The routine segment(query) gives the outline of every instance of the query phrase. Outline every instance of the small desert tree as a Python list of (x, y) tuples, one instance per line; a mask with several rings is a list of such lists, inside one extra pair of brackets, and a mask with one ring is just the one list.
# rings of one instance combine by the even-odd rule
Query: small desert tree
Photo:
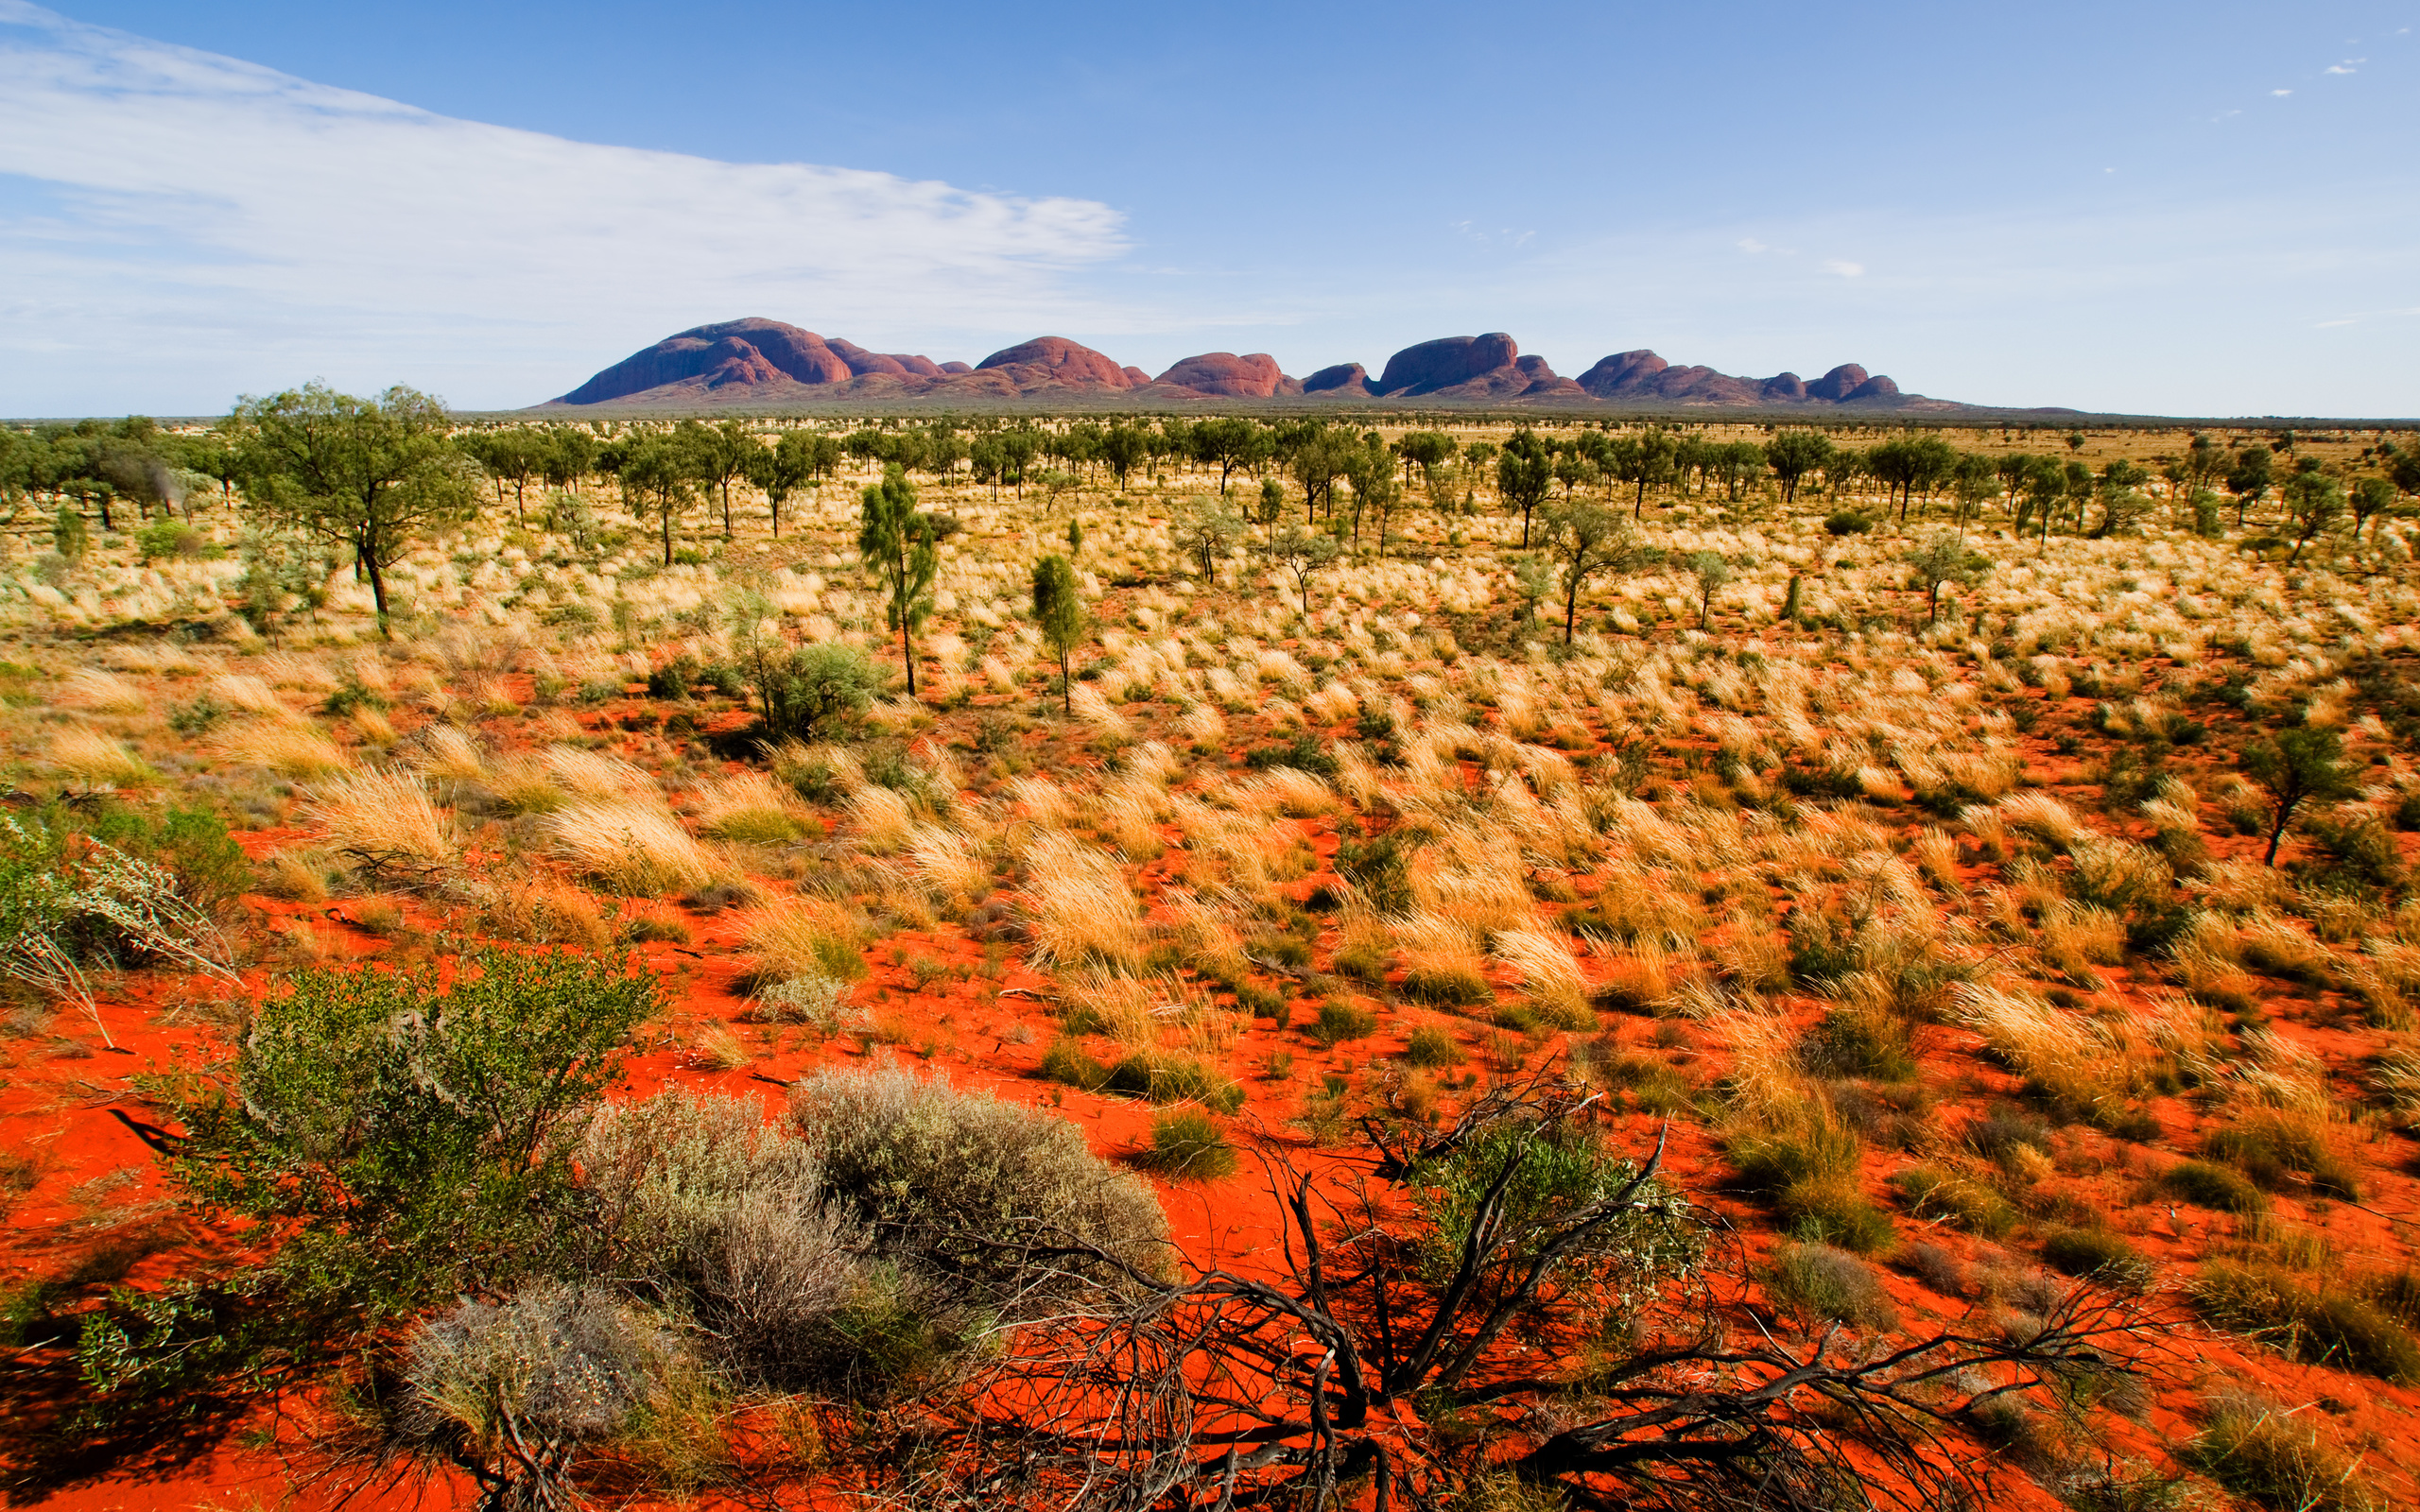
[(1308, 583), (1315, 575), (1334, 562), (1340, 554), (1339, 544), (1332, 536), (1309, 532), (1298, 525), (1290, 526), (1261, 549), (1262, 555), (1291, 576), (1297, 589), (1304, 615), (1308, 616)]
[(1562, 567), (1565, 600), (1565, 645), (1571, 644), (1575, 632), (1577, 601), (1589, 576), (1601, 571), (1626, 572), (1642, 560), (1646, 548), (1625, 517), (1599, 504), (1584, 500), (1549, 509), (1544, 518), (1543, 541)]
[(2295, 472), (2282, 490), (2295, 541), (2285, 565), (2292, 568), (2312, 541), (2334, 528), (2346, 512), (2345, 493), (2340, 482), (2323, 472), (2308, 469)]
[(1781, 485), (1784, 505), (1793, 504), (1798, 487), (1806, 474), (1824, 467), (1834, 450), (1832, 442), (1821, 433), (1809, 430), (1786, 430), (1776, 434), (1765, 449), (1765, 459)]
[(477, 464), (447, 443), (451, 419), (441, 401), (400, 385), (366, 401), (316, 385), (241, 402), (231, 418), (236, 432), (235, 475), (246, 495), (262, 514), (348, 547), (372, 589), (382, 637), (391, 638), (385, 570), (422, 532), (472, 514), (477, 507), (485, 480)]
[(2333, 730), (2307, 726), (2281, 730), (2276, 736), (2255, 741), (2241, 752), (2245, 772), (2270, 798), (2271, 822), (2263, 864), (2273, 868), (2283, 836), (2298, 813), (2309, 801), (2326, 802), (2349, 797), (2359, 789), (2342, 765), (2341, 739)]
[(1057, 659), (1062, 672), (1063, 712), (1072, 713), (1071, 658), (1076, 647), (1081, 644), (1086, 628), (1086, 616), (1077, 573), (1066, 558), (1052, 553), (1037, 560), (1031, 573), (1032, 605), (1037, 627)]
[(1206, 499), (1188, 504), (1180, 513), (1175, 523), (1174, 541), (1180, 551), (1192, 562), (1201, 577), (1206, 581), (1212, 577), (1219, 562), (1233, 551), (1245, 531), (1244, 522), (1222, 505)]
[(1688, 558), (1688, 564), (1696, 581), (1701, 607), (1698, 627), (1702, 631), (1707, 627), (1712, 597), (1732, 580), (1732, 567), (1720, 554), (1710, 551), (1698, 551)]
[(862, 562), (875, 574), (884, 591), (888, 627), (901, 633), (908, 695), (912, 698), (915, 693), (913, 633), (932, 612), (939, 558), (933, 521), (916, 508), (916, 496), (900, 465), (888, 465), (882, 481), (864, 490), (858, 546)]
[(1912, 585), (1927, 593), (1928, 624), (1937, 620), (1940, 591), (1945, 584), (1966, 585), (1978, 580), (1992, 566), (1989, 559), (1970, 550), (1961, 536), (1953, 530), (1937, 530), (1919, 546), (1906, 555)]
[(796, 490), (810, 483), (816, 474), (816, 438), (809, 433), (794, 430), (786, 432), (772, 449), (758, 448), (750, 460), (750, 477), (765, 494), (769, 505), (772, 536), (779, 538), (782, 507)]
[(1546, 500), (1553, 480), (1551, 457), (1546, 446), (1533, 433), (1523, 427), (1509, 437), (1495, 465), (1498, 494), (1507, 507), (1519, 509), (1522, 520), (1521, 549), (1529, 549), (1532, 512)]
[(629, 448), (618, 473), (626, 500), (636, 514), (655, 514), (660, 528), (663, 563), (666, 568), (674, 564), (676, 524), (695, 496), (686, 451), (665, 435), (644, 437)]

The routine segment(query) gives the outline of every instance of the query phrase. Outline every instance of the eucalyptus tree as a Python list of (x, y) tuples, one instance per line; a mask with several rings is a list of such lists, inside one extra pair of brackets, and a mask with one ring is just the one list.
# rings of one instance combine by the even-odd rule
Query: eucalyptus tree
[(768, 497), (772, 537), (779, 539), (782, 506), (798, 488), (810, 484), (816, 474), (817, 437), (804, 431), (786, 430), (772, 448), (758, 447), (751, 460), (750, 478)]
[(2237, 528), (2243, 529), (2247, 508), (2261, 498), (2271, 485), (2273, 474), (2273, 454), (2268, 447), (2253, 443), (2243, 448), (2236, 455), (2233, 466), (2225, 477), (2225, 487), (2236, 501), (2238, 511)]
[(1219, 417), (1199, 421), (1192, 427), (1191, 438), (1194, 457), (1204, 464), (1219, 467), (1219, 493), (1226, 494), (1232, 474), (1239, 469), (1254, 469), (1269, 457), (1273, 440), (1266, 427), (1245, 417)]
[(453, 420), (440, 400), (401, 385), (366, 400), (314, 385), (239, 402), (233, 415), (237, 483), (258, 514), (350, 549), (357, 570), (370, 583), (382, 637), (391, 638), (386, 569), (421, 533), (475, 514), (485, 481), (477, 464), (447, 444)]
[(626, 502), (642, 519), (652, 513), (659, 525), (664, 567), (674, 565), (676, 524), (695, 497), (692, 454), (673, 437), (660, 432), (634, 438), (624, 447), (618, 476)]
[(2339, 480), (2315, 468), (2299, 471), (2288, 479), (2282, 490), (2290, 525), (2294, 531), (2294, 544), (2285, 565), (2291, 568), (2313, 540), (2332, 530), (2348, 510), (2344, 490)]
[(1031, 575), (1032, 607), (1037, 627), (1058, 660), (1062, 676), (1063, 712), (1072, 713), (1071, 656), (1084, 636), (1086, 619), (1079, 577), (1067, 558), (1054, 554), (1044, 556), (1035, 562)]
[(1508, 438), (1496, 462), (1497, 492), (1507, 507), (1519, 509), (1522, 520), (1521, 550), (1529, 548), (1532, 513), (1547, 498), (1552, 480), (1551, 460), (1547, 446), (1526, 426), (1516, 429)]
[(1589, 577), (1600, 572), (1623, 573), (1633, 570), (1645, 559), (1647, 547), (1631, 524), (1615, 509), (1591, 500), (1584, 499), (1549, 507), (1543, 519), (1542, 541), (1562, 569), (1565, 601), (1564, 644), (1570, 644), (1575, 635), (1577, 600)]
[(1834, 450), (1832, 442), (1821, 433), (1804, 428), (1779, 431), (1765, 447), (1765, 460), (1781, 485), (1783, 504), (1791, 505), (1801, 482), (1808, 473), (1823, 468), (1829, 459)]
[(932, 611), (939, 559), (935, 522), (916, 508), (916, 494), (907, 480), (904, 469), (895, 463), (887, 467), (883, 479), (863, 491), (858, 548), (862, 562), (874, 573), (884, 591), (889, 628), (901, 632), (908, 695), (911, 699), (916, 692), (912, 635)]

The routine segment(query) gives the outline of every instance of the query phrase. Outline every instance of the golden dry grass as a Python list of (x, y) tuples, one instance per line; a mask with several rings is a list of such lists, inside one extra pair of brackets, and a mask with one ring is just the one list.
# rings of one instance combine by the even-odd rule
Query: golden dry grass
[(158, 780), (153, 769), (124, 743), (100, 730), (81, 726), (69, 726), (53, 736), (44, 757), (49, 767), (77, 782), (93, 787), (143, 786)]
[(551, 850), (583, 874), (623, 896), (647, 897), (699, 888), (713, 881), (726, 869), (660, 802), (586, 798), (570, 802), (544, 819)]
[(411, 772), (374, 768), (332, 775), (311, 784), (302, 811), (331, 848), (378, 863), (429, 868), (452, 864), (458, 847), (450, 817), (439, 808), (424, 781)]
[(240, 724), (212, 744), (213, 753), (228, 761), (262, 767), (285, 777), (301, 780), (317, 779), (353, 766), (353, 759), (325, 733), (308, 723), (258, 718)]

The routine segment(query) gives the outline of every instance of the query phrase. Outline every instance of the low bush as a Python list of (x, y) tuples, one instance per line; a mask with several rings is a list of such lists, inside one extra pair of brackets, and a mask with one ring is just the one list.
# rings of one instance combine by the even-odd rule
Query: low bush
[(1366, 1038), (1376, 1029), (1376, 1018), (1373, 1012), (1343, 1002), (1331, 1001), (1321, 1004), (1315, 1021), (1305, 1026), (1305, 1033), (1316, 1042), (1330, 1047), (1346, 1040)]
[(2003, 1196), (1985, 1184), (1967, 1179), (1941, 1166), (1916, 1165), (1895, 1174), (1891, 1182), (1914, 1216), (1942, 1218), (1969, 1232), (1995, 1239), (2004, 1236), (2014, 1225), (2018, 1215)]
[(1424, 1025), (1414, 1029), (1409, 1040), (1405, 1057), (1414, 1066), (1426, 1069), (1441, 1069), (1463, 1064), (1467, 1057), (1452, 1035), (1437, 1025)]
[(2255, 1337), (2293, 1360), (2360, 1371), (2401, 1383), (2420, 1383), (2420, 1343), (2408, 1329), (2369, 1301), (2352, 1295), (2315, 1292), (2304, 1286), (2290, 1273), (2274, 1267), (2205, 1263), (2188, 1289), (2196, 1309), (2219, 1326)]
[(2268, 1112), (2239, 1119), (2211, 1131), (2204, 1141), (2204, 1155), (2235, 1167), (2261, 1187), (2277, 1192), (2306, 1181), (2313, 1192), (2358, 1201), (2362, 1194), (2358, 1170), (2329, 1147), (2320, 1125), (2311, 1121)]
[(1214, 1119), (1199, 1108), (1180, 1108), (1162, 1113), (1152, 1123), (1150, 1146), (1135, 1157), (1135, 1163), (1174, 1180), (1217, 1180), (1234, 1175), (1237, 1162), (1236, 1153)]
[(2060, 1228), (2050, 1229), (2043, 1239), (2044, 1261), (2066, 1275), (2095, 1279), (2112, 1287), (2131, 1291), (2148, 1290), (2156, 1275), (2152, 1261), (2125, 1237), (2105, 1229), (2087, 1228)]
[(1020, 1245), (1057, 1251), (1072, 1238), (1147, 1274), (1167, 1274), (1170, 1262), (1166, 1221), (1146, 1185), (1092, 1156), (1076, 1125), (1047, 1113), (918, 1079), (903, 1070), (827, 1071), (793, 1085), (790, 1114), (809, 1153), (821, 1164), (825, 1190), (847, 1205), (879, 1241), (932, 1273), (948, 1276), (973, 1299), (997, 1306), (1046, 1307), (1082, 1286), (1117, 1284), (1112, 1270), (1064, 1257), (1052, 1263), (1050, 1277), (1036, 1279)]
[(497, 1304), (467, 1299), (419, 1328), (405, 1348), (405, 1395), (392, 1421), (399, 1444), (442, 1463), (477, 1466), (519, 1505), (556, 1505), (578, 1446), (616, 1433), (651, 1395), (674, 1349), (671, 1337), (601, 1290), (543, 1281)]
[(2209, 1403), (2207, 1425), (2189, 1444), (2181, 1457), (2229, 1491), (2273, 1512), (2382, 1512), (2387, 1504), (2358, 1472), (2358, 1464), (2324, 1441), (2308, 1424), (2272, 1402), (2245, 1395), (2228, 1394)]
[(1896, 1326), (1897, 1314), (1874, 1266), (1856, 1255), (1822, 1243), (1784, 1243), (1777, 1247), (1767, 1280), (1768, 1294), (1776, 1306), (1811, 1321), (1836, 1321), (1879, 1331)]
[(2192, 1205), (2242, 1215), (2257, 1214), (2268, 1211), (2268, 1198), (2253, 1182), (2230, 1168), (2189, 1159), (2171, 1167), (2159, 1179), (2163, 1189)]

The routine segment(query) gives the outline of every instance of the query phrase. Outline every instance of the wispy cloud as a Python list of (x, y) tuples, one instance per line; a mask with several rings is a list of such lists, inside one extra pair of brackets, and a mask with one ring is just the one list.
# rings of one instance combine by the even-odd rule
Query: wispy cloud
[(1824, 271), (1843, 278), (1858, 278), (1863, 276), (1866, 270), (1863, 265), (1856, 262), (1830, 258), (1822, 264)]
[(0, 0), (0, 413), (64, 412), (175, 392), (223, 404), (236, 390), (311, 376), (365, 384), (409, 378), (440, 386), (458, 404), (527, 403), (577, 380), (565, 351), (615, 359), (632, 346), (698, 321), (761, 313), (816, 323), (864, 341), (1114, 322), (1064, 277), (1126, 250), (1120, 213), (1098, 201), (985, 193), (863, 170), (799, 163), (747, 164), (582, 142), (451, 118), (232, 60), (79, 24), (18, 0)]

